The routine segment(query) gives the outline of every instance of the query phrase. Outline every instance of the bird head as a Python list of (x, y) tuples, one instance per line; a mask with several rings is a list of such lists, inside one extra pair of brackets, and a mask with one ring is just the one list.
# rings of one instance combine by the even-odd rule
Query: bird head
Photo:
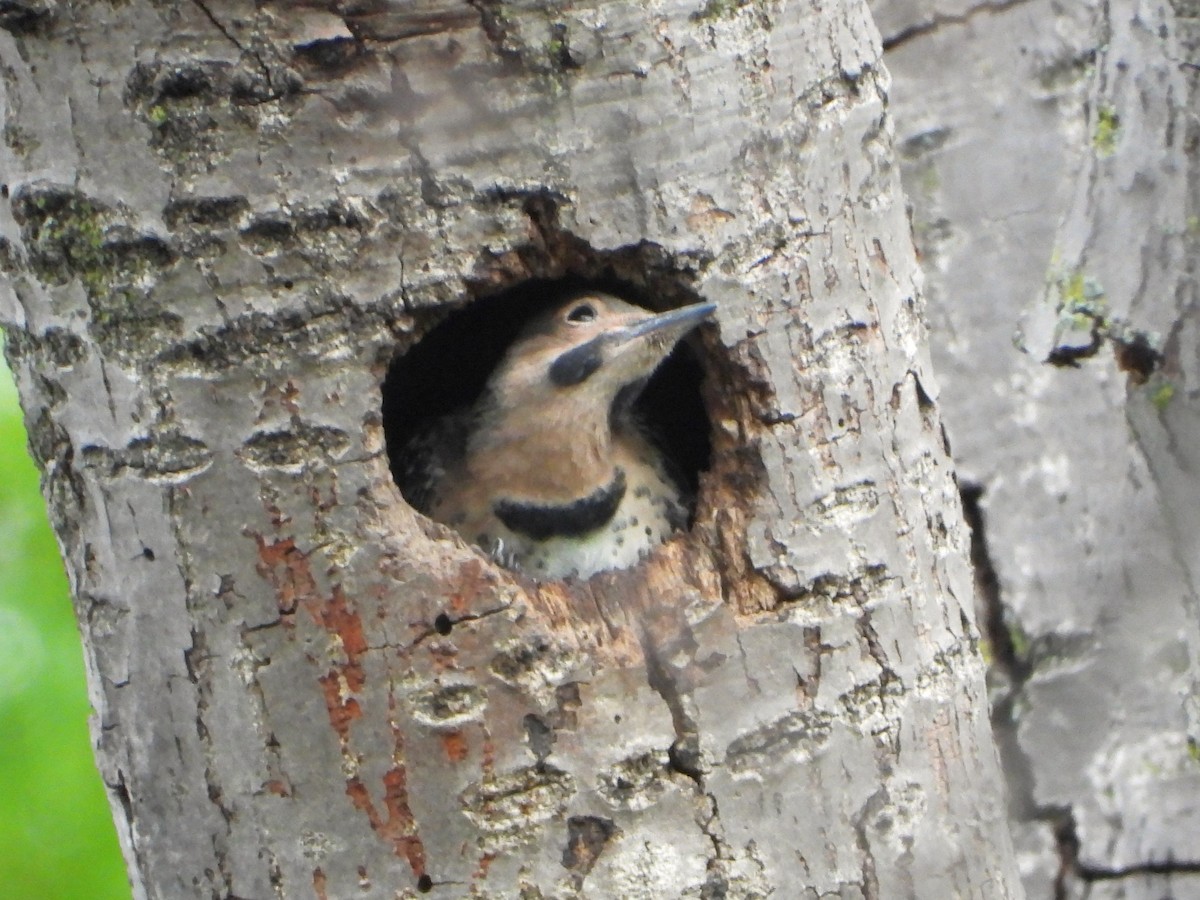
[(683, 336), (714, 313), (714, 303), (699, 303), (662, 313), (655, 313), (603, 293), (586, 291), (534, 318), (516, 339), (489, 382), (490, 403), (501, 406), (548, 410), (564, 406), (608, 411), (618, 396), (640, 388)]

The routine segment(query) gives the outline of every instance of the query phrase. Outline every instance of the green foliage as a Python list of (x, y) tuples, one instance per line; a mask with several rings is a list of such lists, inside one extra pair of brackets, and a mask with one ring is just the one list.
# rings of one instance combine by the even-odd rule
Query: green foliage
[(0, 885), (7, 900), (128, 900), (130, 893), (103, 789), (93, 762), (87, 728), (88, 707), (80, 642), (69, 600), (66, 581), (39, 490), (36, 470), (26, 451), (26, 439), (10, 375), (0, 359), (0, 498)]

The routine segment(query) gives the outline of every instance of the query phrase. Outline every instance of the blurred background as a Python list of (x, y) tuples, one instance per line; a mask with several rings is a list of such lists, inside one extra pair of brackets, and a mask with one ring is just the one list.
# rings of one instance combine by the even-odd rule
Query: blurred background
[(0, 358), (0, 886), (4, 900), (129, 900), (130, 892), (103, 788), (93, 761), (87, 724), (89, 713), (80, 640), (72, 612), (66, 578), (39, 489), (38, 474), (26, 450), (26, 436), (11, 374)]

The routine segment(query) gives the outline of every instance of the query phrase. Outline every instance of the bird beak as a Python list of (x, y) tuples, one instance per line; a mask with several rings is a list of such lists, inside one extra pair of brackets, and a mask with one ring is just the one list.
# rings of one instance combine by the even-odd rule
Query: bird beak
[(665, 337), (677, 339), (711, 316), (717, 308), (715, 303), (705, 302), (690, 305), (664, 313), (650, 316), (624, 328), (617, 335), (618, 343), (625, 343), (647, 335), (660, 334)]
[(612, 328), (558, 356), (550, 366), (549, 378), (557, 387), (568, 387), (582, 383), (603, 366), (623, 357), (627, 362), (620, 364), (615, 371), (640, 377), (649, 374), (682, 336), (712, 314), (716, 308), (715, 303), (698, 303), (660, 314), (647, 316), (632, 323)]

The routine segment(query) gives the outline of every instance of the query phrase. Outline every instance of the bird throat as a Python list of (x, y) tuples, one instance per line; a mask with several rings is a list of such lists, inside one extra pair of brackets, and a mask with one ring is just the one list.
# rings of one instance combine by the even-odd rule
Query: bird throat
[(504, 499), (496, 502), (492, 508), (498, 518), (507, 528), (536, 540), (546, 540), (553, 537), (574, 537), (584, 535), (606, 524), (615, 514), (626, 492), (626, 477), (624, 471), (618, 467), (609, 483), (587, 495), (562, 504), (538, 504)]

